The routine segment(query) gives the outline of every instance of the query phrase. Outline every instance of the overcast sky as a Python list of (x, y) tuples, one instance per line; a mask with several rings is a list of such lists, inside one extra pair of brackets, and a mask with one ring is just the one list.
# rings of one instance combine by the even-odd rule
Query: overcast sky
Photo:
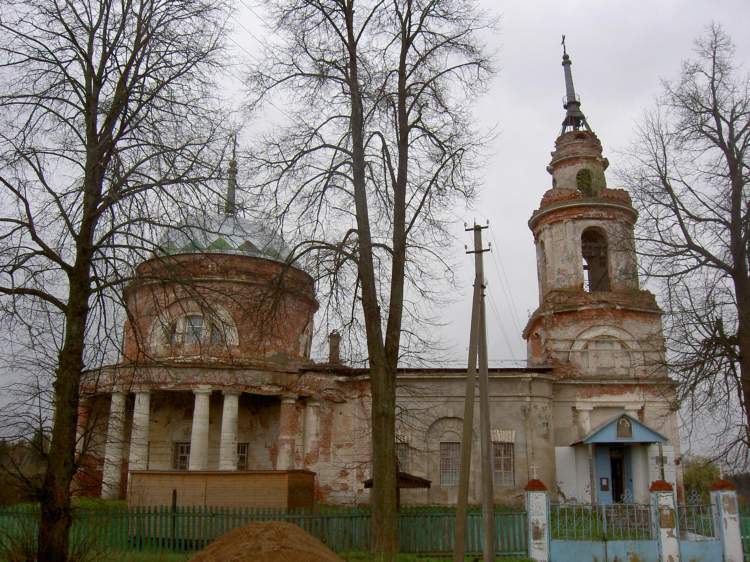
[[(456, 243), (452, 251), (460, 257), (471, 237), (463, 231), (463, 222), (490, 220), (489, 240), (494, 250), (485, 263), (490, 300), (487, 304), (490, 366), (503, 366), (507, 360), (525, 359), (525, 346), (520, 334), (524, 324), (538, 304), (535, 252), (527, 220), (552, 182), (546, 169), (564, 114), (561, 103), (564, 90), (560, 40), (563, 33), (572, 59), (575, 84), (589, 123), (604, 145), (604, 155), (610, 159), (609, 187), (617, 187), (612, 170), (618, 166), (618, 153), (632, 141), (637, 120), (661, 91), (661, 80), (677, 78), (682, 61), (692, 54), (693, 42), (713, 20), (723, 26), (736, 43), (736, 61), (744, 65), (750, 54), (750, 0), (611, 0), (565, 1), (529, 0), (499, 1), (484, 0), (480, 5), (500, 17), (499, 29), (485, 37), (489, 50), (496, 51), (499, 72), (486, 96), (476, 102), (475, 115), (481, 124), (495, 124), (499, 133), (488, 150), (491, 156), (484, 172), (484, 189), (472, 209), (457, 208)], [(445, 311), (443, 337), (453, 365), (466, 364), (473, 271), (472, 257), (464, 256), (457, 276), (462, 284), (454, 305)], [(252, 54), (263, 36), (258, 19), (264, 12), (249, 0), (241, 0), (235, 32), (230, 45), (242, 58)]]

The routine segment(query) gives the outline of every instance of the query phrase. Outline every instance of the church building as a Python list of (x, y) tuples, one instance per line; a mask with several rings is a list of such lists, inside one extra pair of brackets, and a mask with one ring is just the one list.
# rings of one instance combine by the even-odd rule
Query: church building
[[(126, 497), (131, 504), (290, 507), (320, 503), (350, 505), (368, 503), (371, 458), (369, 377), (367, 368), (352, 368), (339, 361), (339, 335), (331, 333), (329, 361), (316, 364), (309, 356), (317, 303), (314, 280), (304, 271), (286, 263), (290, 251), (276, 234), (239, 216), (234, 205), (236, 164), (232, 161), (225, 212), (204, 217), (202, 228), (173, 228), (161, 243), (164, 253), (138, 265), (136, 279), (126, 288), (127, 318), (121, 361), (91, 374), (84, 383), (80, 417), (81, 491), (109, 498)], [(495, 502), (522, 502), (524, 485), (534, 476), (545, 482), (556, 501), (586, 503), (647, 502), (649, 484), (660, 477), (680, 487), (679, 444), (674, 382), (667, 377), (660, 311), (653, 294), (639, 287), (633, 229), (638, 217), (626, 190), (607, 187), (601, 143), (588, 124), (573, 86), (570, 56), (563, 56), (566, 91), (564, 120), (548, 166), (553, 181), (529, 220), (537, 257), (539, 304), (523, 331), (528, 351), (526, 368), (490, 368), (489, 394)], [(457, 497), (466, 370), (453, 368), (402, 368), (398, 374), (397, 454), (404, 487), (400, 495), (403, 504), (454, 504)], [(473, 450), (470, 503), (481, 502), (478, 428)]]

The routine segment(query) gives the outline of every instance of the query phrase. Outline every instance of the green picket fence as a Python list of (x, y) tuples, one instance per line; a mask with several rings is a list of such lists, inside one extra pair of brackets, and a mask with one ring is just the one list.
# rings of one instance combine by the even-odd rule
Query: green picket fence
[[(370, 546), (370, 514), (368, 510), (356, 509), (321, 511), (288, 511), (267, 509), (193, 507), (145, 507), (139, 508), (104, 510), (75, 509), (71, 537), (73, 545), (80, 541), (95, 542), (113, 549), (162, 550), (184, 551), (200, 549), (226, 532), (251, 522), (264, 521), (285, 521), (298, 525), (336, 551), (368, 550)], [(455, 510), (433, 510), (405, 510), (399, 516), (400, 550), (405, 553), (447, 553), (452, 551), (455, 526)], [(497, 555), (525, 555), (527, 551), (526, 513), (522, 512), (497, 511), (495, 517)], [(0, 537), (20, 533), (35, 533), (39, 513), (27, 508), (0, 508)], [(481, 552), (483, 539), (481, 513), (472, 510), (468, 515), (467, 552), (475, 553)]]
[(750, 562), (750, 512), (741, 512), (740, 517), (740, 529), (743, 551), (743, 557), (746, 562)]

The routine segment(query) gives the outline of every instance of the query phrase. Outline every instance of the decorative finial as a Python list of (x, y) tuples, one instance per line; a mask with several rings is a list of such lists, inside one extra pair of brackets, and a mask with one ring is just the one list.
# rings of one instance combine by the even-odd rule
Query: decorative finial
[(232, 215), (236, 214), (236, 196), (237, 174), (236, 147), (237, 149), (237, 138), (235, 133), (232, 138), (233, 145), (232, 152), (232, 156), (229, 162), (228, 171), (228, 182), (225, 206), (225, 215)]
[(561, 134), (569, 131), (585, 129), (589, 131), (591, 130), (584, 115), (580, 109), (580, 98), (576, 95), (573, 82), (571, 67), (572, 63), (566, 50), (565, 39), (565, 35), (562, 35), (563, 56), (562, 60), (562, 64), (564, 68), (566, 95), (563, 101), (563, 106), (566, 111), (566, 115), (562, 125)]

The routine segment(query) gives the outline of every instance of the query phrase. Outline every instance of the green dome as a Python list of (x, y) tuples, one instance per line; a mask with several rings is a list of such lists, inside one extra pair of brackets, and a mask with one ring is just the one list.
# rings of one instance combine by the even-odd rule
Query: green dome
[(196, 253), (218, 253), (239, 254), (281, 261), (285, 261), (291, 253), (280, 236), (264, 225), (231, 214), (229, 215), (212, 215), (194, 218), (190, 223), (179, 227), (170, 228), (161, 239), (159, 245), (161, 251), (167, 254)]

